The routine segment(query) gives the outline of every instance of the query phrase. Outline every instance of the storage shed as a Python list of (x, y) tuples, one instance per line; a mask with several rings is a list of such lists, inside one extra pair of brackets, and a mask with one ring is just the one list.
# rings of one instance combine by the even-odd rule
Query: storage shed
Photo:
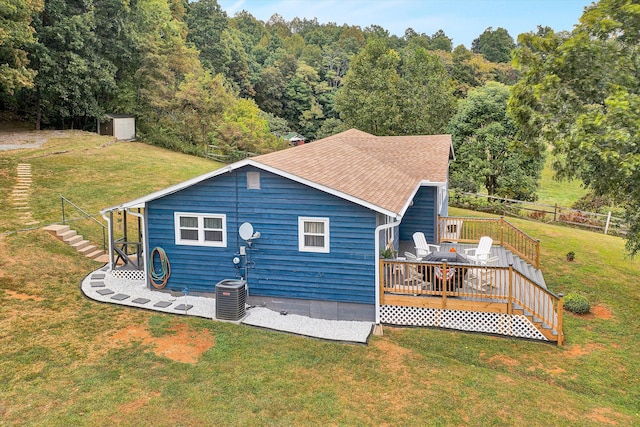
[(105, 135), (114, 136), (118, 140), (124, 140), (129, 141), (135, 139), (136, 132), (135, 123), (135, 117), (131, 115), (121, 114), (105, 114), (104, 120), (98, 123), (98, 135)]

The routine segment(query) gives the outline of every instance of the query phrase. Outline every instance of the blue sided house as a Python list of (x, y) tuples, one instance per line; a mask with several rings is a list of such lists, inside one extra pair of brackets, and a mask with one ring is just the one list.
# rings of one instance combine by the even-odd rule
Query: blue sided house
[[(190, 294), (213, 295), (217, 283), (226, 279), (242, 278), (248, 281), (248, 303), (318, 318), (375, 321), (378, 315), (381, 251), (388, 249), (396, 253), (402, 241), (411, 241), (413, 233), (420, 230), (430, 242), (438, 242), (438, 217), (447, 215), (447, 183), (449, 163), (455, 158), (450, 135), (377, 137), (354, 129), (321, 140), (241, 161), (165, 189), (102, 211), (109, 223), (110, 257), (109, 269), (124, 276), (147, 280), (149, 287), (163, 288), (158, 292), (189, 290)], [(170, 276), (149, 277), (161, 262), (170, 270)]]

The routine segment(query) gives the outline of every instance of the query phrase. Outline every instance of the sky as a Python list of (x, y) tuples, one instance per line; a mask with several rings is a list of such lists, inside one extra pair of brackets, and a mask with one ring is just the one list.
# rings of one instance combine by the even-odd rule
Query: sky
[(402, 36), (408, 27), (419, 33), (430, 35), (441, 29), (452, 39), (454, 47), (460, 44), (470, 48), (472, 42), (489, 27), (495, 28), (504, 27), (515, 40), (519, 34), (536, 30), (538, 25), (548, 26), (557, 31), (572, 30), (582, 14), (585, 6), (591, 5), (591, 0), (217, 0), (219, 4), (231, 18), (235, 13), (245, 10), (259, 20), (266, 22), (275, 12), (290, 22), (294, 17), (311, 19), (316, 18), (320, 24), (330, 23), (356, 25), (364, 28), (374, 24), (383, 27), (391, 34)]

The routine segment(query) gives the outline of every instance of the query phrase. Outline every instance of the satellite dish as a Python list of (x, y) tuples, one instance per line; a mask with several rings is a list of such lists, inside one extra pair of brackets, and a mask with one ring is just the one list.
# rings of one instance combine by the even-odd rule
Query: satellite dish
[(244, 240), (250, 240), (254, 233), (254, 231), (253, 227), (251, 223), (246, 222), (241, 225), (239, 229), (239, 233), (240, 237)]

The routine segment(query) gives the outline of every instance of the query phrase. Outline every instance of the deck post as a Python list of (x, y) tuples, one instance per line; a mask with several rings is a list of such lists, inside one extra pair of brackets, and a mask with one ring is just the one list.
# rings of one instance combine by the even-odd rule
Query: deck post
[[(441, 281), (442, 301), (442, 308), (446, 310), (447, 300), (447, 294), (446, 296), (447, 290), (447, 265), (446, 261), (442, 261), (442, 277)], [(434, 281), (438, 279), (435, 276), (435, 270), (433, 276)]]
[(558, 306), (557, 311), (557, 316), (558, 320), (557, 325), (557, 332), (558, 336), (557, 345), (559, 346), (563, 345), (563, 322), (562, 318), (563, 312), (563, 294), (559, 294)]
[(504, 217), (500, 217), (500, 244), (503, 248), (504, 246)]
[(540, 269), (540, 240), (536, 240), (536, 248), (535, 261), (535, 265), (536, 269)]
[(513, 288), (512, 290), (513, 284), (513, 264), (509, 264), (509, 268), (508, 291), (507, 308), (507, 312), (509, 315), (513, 314)]

